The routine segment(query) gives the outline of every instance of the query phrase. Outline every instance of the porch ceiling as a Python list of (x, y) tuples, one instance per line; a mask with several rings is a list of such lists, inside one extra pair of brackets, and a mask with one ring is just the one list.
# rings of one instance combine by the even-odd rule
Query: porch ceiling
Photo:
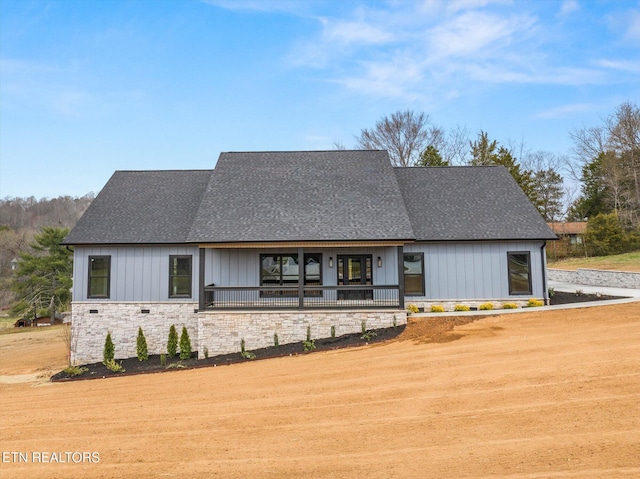
[(290, 248), (325, 248), (348, 247), (375, 247), (398, 246), (403, 246), (408, 241), (399, 241), (362, 241), (340, 242), (315, 242), (311, 241), (307, 242), (248, 242), (226, 243), (217, 243), (199, 244), (199, 248), (226, 249), (267, 249)]

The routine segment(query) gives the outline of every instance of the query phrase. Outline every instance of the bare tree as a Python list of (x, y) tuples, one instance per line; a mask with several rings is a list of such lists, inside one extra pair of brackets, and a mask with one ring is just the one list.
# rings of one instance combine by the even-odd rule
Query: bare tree
[(363, 129), (356, 139), (360, 149), (380, 149), (388, 151), (393, 166), (413, 166), (419, 159), (420, 155), (428, 145), (437, 145), (443, 142), (444, 133), (442, 129), (432, 125), (429, 116), (424, 113), (417, 114), (410, 110), (394, 112), (390, 117), (385, 117), (378, 121), (373, 129)]
[(625, 102), (618, 107), (613, 115), (606, 120), (606, 130), (608, 134), (608, 146), (619, 155), (622, 161), (619, 164), (632, 179), (633, 177), (634, 189), (633, 196), (636, 203), (636, 207), (640, 207), (640, 108), (629, 102)]

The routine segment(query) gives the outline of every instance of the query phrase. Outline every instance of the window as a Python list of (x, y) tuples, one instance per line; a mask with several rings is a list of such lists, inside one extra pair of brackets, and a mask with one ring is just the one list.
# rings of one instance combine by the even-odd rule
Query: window
[(192, 255), (170, 255), (169, 260), (169, 297), (172, 298), (180, 298), (178, 297), (188, 298), (192, 297)]
[[(264, 255), (260, 256), (261, 267), (260, 274), (260, 286), (296, 286), (298, 283), (299, 273), (298, 254), (288, 254)], [(319, 253), (304, 254), (304, 285), (322, 285), (322, 280), (321, 271), (322, 257)], [(261, 296), (276, 295), (297, 295), (297, 291), (292, 291), (276, 290), (274, 291), (262, 291)], [(307, 291), (305, 295), (311, 296), (320, 294), (322, 291)]]
[(532, 294), (531, 273), (530, 256), (530, 252), (507, 252), (508, 260), (509, 288), (509, 295)]
[(110, 298), (110, 256), (89, 256), (88, 289), (88, 298)]
[(405, 295), (417, 295), (424, 296), (425, 292), (424, 283), (424, 253), (406, 253), (404, 256), (404, 273)]

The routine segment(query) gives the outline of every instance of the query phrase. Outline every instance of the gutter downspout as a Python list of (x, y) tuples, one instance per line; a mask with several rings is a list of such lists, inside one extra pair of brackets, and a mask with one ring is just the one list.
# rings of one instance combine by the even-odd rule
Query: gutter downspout
[(547, 283), (546, 266), (546, 250), (545, 252), (546, 245), (546, 241), (544, 241), (540, 249), (541, 251), (541, 256), (542, 276), (543, 298), (545, 305), (550, 305), (550, 299), (548, 293)]

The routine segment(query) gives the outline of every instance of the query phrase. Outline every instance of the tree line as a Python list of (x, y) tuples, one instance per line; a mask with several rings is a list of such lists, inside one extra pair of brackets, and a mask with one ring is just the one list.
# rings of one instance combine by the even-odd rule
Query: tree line
[[(396, 112), (379, 120), (373, 128), (363, 129), (355, 138), (359, 149), (386, 149), (394, 166), (421, 166), (426, 167), (500, 165), (506, 167), (520, 187), (547, 222), (564, 221), (587, 221), (587, 254), (613, 254), (640, 248), (640, 108), (631, 102), (624, 102), (598, 125), (569, 132), (574, 144), (569, 156), (543, 151), (530, 151), (522, 144), (501, 144), (481, 130), (473, 140), (468, 129), (459, 125), (448, 131), (434, 124), (428, 114), (409, 110)], [(335, 144), (336, 148), (343, 148), (342, 144)]]

